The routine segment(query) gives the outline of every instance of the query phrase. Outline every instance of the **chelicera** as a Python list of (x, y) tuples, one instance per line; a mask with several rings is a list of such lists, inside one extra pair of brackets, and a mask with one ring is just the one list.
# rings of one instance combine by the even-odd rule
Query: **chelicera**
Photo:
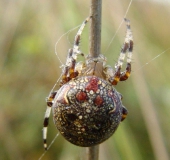
[[(74, 43), (73, 48), (69, 49), (68, 54), (65, 65), (63, 68), (61, 77), (60, 88), (56, 91), (51, 92), (47, 100), (47, 108), (45, 113), (43, 133), (44, 147), (47, 151), (47, 129), (51, 110), (52, 108), (54, 124), (57, 128), (61, 134), (67, 140), (73, 144), (84, 147), (88, 147), (93, 146), (99, 144), (107, 139), (114, 133), (118, 126), (120, 122), (126, 118), (127, 114), (127, 109), (123, 106), (122, 101), (122, 97), (120, 93), (115, 90), (114, 85), (117, 85), (118, 82), (127, 80), (130, 75), (131, 71), (131, 64), (133, 45), (133, 40), (132, 33), (130, 27), (130, 21), (126, 19), (125, 20), (127, 28), (125, 40), (123, 45), (117, 62), (115, 65), (115, 69), (111, 69), (113, 68), (105, 65), (106, 60), (105, 56), (101, 54), (97, 57), (91, 57), (89, 53), (85, 59), (85, 62), (77, 62), (77, 55), (83, 55), (79, 48), (80, 38), (83, 30), (86, 24), (90, 20), (91, 16), (83, 22), (76, 35)], [(122, 72), (121, 70), (125, 57), (127, 62), (125, 71)]]

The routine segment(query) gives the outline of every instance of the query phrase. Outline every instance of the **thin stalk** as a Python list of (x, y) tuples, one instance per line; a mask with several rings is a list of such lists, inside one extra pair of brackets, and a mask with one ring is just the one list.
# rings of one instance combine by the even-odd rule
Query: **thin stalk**
[(98, 160), (99, 146), (100, 145), (95, 145), (97, 146), (87, 147), (86, 150), (86, 158), (87, 156), (86, 160)]
[(92, 57), (96, 57), (100, 54), (101, 38), (101, 16), (102, 8), (101, 10), (102, 4), (102, 0), (91, 0), (91, 5), (90, 14), (92, 17), (92, 19), (90, 25), (90, 54)]
[[(92, 16), (91, 22), (90, 25), (90, 53), (91, 57), (98, 57), (99, 53), (100, 55), (101, 45), (101, 20), (102, 4), (102, 0), (91, 0), (90, 16)], [(86, 160), (98, 160), (99, 146), (100, 145), (98, 145), (91, 147), (87, 147), (86, 150), (86, 156), (87, 156)]]

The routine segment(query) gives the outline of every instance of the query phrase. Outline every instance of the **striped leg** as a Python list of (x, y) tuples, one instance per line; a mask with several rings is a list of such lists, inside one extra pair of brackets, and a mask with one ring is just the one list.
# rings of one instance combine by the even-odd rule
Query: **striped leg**
[(128, 113), (127, 109), (123, 106), (122, 115), (121, 121), (122, 121), (126, 118)]
[[(132, 58), (133, 44), (133, 39), (132, 32), (130, 28), (130, 21), (126, 19), (125, 20), (127, 28), (125, 40), (123, 46), (121, 50), (120, 56), (119, 56), (117, 64), (115, 65), (116, 71), (113, 78), (112, 83), (114, 85), (116, 85), (119, 81), (123, 81), (127, 80), (130, 75), (131, 71), (131, 62)], [(127, 52), (127, 63), (126, 70), (123, 72), (121, 72), (121, 70), (126, 54)]]
[(130, 75), (131, 71), (131, 63), (132, 59), (133, 45), (133, 39), (132, 32), (130, 28), (130, 21), (126, 19), (125, 20), (127, 23), (127, 33), (126, 37), (128, 45), (128, 47), (127, 52), (128, 50), (127, 57), (127, 62), (126, 71), (122, 72), (120, 77), (120, 81), (124, 81), (127, 80)]
[(90, 19), (91, 18), (93, 17), (91, 16), (87, 18), (86, 19), (82, 24), (79, 29), (75, 37), (73, 48), (73, 58), (76, 59), (77, 58), (77, 54), (81, 54), (81, 52), (79, 50), (80, 38), (84, 28), (86, 24)]
[(47, 130), (49, 122), (50, 112), (51, 114), (51, 108), (53, 104), (53, 99), (54, 99), (57, 92), (57, 91), (53, 92), (49, 95), (49, 96), (46, 101), (47, 103), (47, 108), (45, 114), (44, 122), (43, 125), (44, 125), (43, 130), (43, 137), (44, 145), (44, 149), (47, 150)]
[(90, 19), (92, 17), (88, 17), (82, 24), (79, 29), (75, 37), (74, 44), (72, 49), (69, 49), (68, 54), (66, 61), (66, 64), (63, 69), (62, 76), (63, 77), (61, 81), (61, 85), (62, 85), (68, 82), (69, 80), (78, 76), (78, 71), (75, 70), (76, 62), (78, 54), (79, 55), (83, 55), (83, 54), (79, 49), (79, 47), (81, 35), (86, 24)]

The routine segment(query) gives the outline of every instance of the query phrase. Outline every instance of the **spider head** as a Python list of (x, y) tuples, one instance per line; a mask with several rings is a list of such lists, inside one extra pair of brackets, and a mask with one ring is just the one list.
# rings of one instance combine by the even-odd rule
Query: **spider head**
[(103, 69), (106, 63), (106, 57), (103, 55), (101, 54), (97, 57), (91, 57), (91, 55), (87, 55), (85, 64), (83, 63), (77, 63), (76, 68), (78, 72), (79, 70), (80, 75), (83, 76), (93, 76), (91, 75), (95, 76), (94, 75), (101, 78), (105, 79), (105, 75), (103, 71)]

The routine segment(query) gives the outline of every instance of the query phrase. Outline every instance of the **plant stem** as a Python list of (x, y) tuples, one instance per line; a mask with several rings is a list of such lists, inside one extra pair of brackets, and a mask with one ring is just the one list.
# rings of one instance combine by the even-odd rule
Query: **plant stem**
[[(92, 16), (90, 27), (90, 53), (91, 57), (98, 57), (99, 53), (100, 55), (101, 43), (101, 20), (102, 4), (102, 0), (91, 0), (91, 3), (90, 16)], [(99, 146), (100, 145), (98, 145), (91, 147), (87, 147), (86, 150), (87, 159), (85, 160), (98, 160)]]
[(86, 150), (86, 156), (87, 156), (86, 160), (98, 160), (99, 146), (100, 145), (95, 145), (97, 146), (87, 147)]
[(96, 57), (100, 54), (101, 38), (101, 14), (102, 0), (91, 0), (91, 5), (90, 14), (92, 17), (92, 19), (90, 25), (90, 54), (92, 57)]

